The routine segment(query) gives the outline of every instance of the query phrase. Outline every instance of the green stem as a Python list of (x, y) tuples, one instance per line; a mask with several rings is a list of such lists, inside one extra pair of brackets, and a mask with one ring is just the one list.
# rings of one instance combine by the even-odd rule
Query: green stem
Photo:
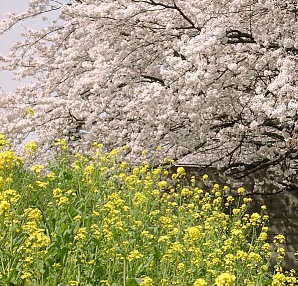
[(124, 258), (123, 267), (123, 286), (125, 286), (126, 282), (126, 261)]

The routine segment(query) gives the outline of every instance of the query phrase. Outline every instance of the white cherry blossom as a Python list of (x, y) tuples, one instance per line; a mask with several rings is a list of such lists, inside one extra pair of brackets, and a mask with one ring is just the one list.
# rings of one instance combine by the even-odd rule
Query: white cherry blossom
[[(9, 55), (0, 56), (1, 68), (13, 71), (19, 79), (30, 77), (31, 81), (19, 88), (12, 94), (1, 93), (0, 107), (7, 112), (1, 114), (1, 132), (8, 133), (16, 142), (32, 131), (36, 133), (44, 149), (49, 148), (55, 139), (65, 137), (74, 148), (89, 148), (92, 141), (103, 142), (108, 149), (125, 145), (129, 146), (128, 156), (132, 159), (139, 159), (142, 148), (151, 150), (148, 154), (156, 159), (155, 148), (162, 145), (162, 155), (184, 162), (220, 168), (232, 175), (242, 177), (263, 170), (284, 175), (283, 185), (293, 188), (298, 188), (295, 175), (298, 165), (298, 146), (297, 142), (298, 126), (297, 89), (298, 79), (297, 11), (291, 1), (249, 0), (226, 1), (178, 0), (80, 0), (75, 1), (31, 0), (29, 9), (18, 15), (12, 14), (0, 23), (0, 32), (4, 33), (18, 23), (33, 17), (44, 17), (49, 27), (37, 31), (26, 29), (24, 39), (13, 46)], [(35, 110), (34, 117), (24, 116), (24, 110), (29, 107)], [(47, 17), (50, 12), (57, 16)]]

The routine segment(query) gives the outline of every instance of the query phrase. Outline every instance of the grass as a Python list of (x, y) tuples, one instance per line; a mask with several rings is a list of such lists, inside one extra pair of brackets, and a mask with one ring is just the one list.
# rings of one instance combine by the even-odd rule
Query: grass
[[(295, 271), (284, 273), (280, 266), (285, 250), (279, 246), (285, 241), (282, 235), (275, 236), (275, 248), (272, 252), (267, 241), (268, 217), (263, 206), (260, 213), (247, 214), (251, 199), (245, 197), (243, 188), (238, 189), (238, 199), (227, 195), (227, 188), (216, 184), (210, 187), (205, 184), (209, 177), (193, 178), (187, 185), (184, 168), (179, 168), (172, 177), (176, 187), (170, 187), (165, 179), (169, 175), (165, 167), (151, 168), (148, 163), (144, 162), (138, 166), (130, 166), (122, 157), (122, 149), (104, 153), (103, 145), (95, 144), (91, 155), (78, 154), (71, 156), (63, 139), (56, 142), (55, 159), (48, 163), (47, 167), (34, 163), (34, 155), (38, 146), (34, 143), (29, 143), (25, 148), (26, 155), (21, 157), (9, 148), (9, 143), (4, 136), (0, 136), (0, 285), (63, 285), (68, 286), (81, 285), (140, 286), (163, 285), (225, 286), (238, 285), (296, 285)], [(269, 270), (272, 253), (277, 251), (278, 257), (273, 271)]]

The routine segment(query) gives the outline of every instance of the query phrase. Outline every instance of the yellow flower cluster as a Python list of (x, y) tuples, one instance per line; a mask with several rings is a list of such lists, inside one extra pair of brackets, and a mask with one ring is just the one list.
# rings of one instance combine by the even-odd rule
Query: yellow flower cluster
[(21, 157), (17, 156), (15, 152), (13, 151), (8, 150), (0, 153), (0, 175), (3, 171), (7, 171), (11, 169), (16, 166), (21, 166), (23, 163), (23, 161)]
[(196, 279), (193, 285), (194, 286), (208, 286), (208, 285), (205, 279), (201, 278), (197, 279)]
[(28, 106), (25, 110), (25, 116), (32, 117), (35, 115), (35, 112), (33, 108), (29, 107)]
[(153, 280), (154, 279), (150, 279), (152, 278), (145, 276), (147, 277), (142, 278), (142, 281), (140, 282), (140, 286), (152, 286), (154, 285)]
[[(171, 186), (167, 177), (169, 172), (161, 167), (151, 168), (145, 160), (138, 166), (132, 166), (122, 158), (122, 152), (126, 152), (124, 148), (105, 153), (102, 144), (94, 144), (95, 152), (88, 154), (67, 155), (68, 148), (65, 139), (56, 141), (61, 160), (57, 154), (55, 161), (47, 166), (37, 164), (28, 168), (23, 166), (22, 161), (13, 151), (3, 151), (0, 155), (0, 237), (1, 245), (4, 250), (0, 256), (3, 262), (0, 267), (0, 284), (6, 285), (6, 281), (19, 285), (104, 285), (137, 283), (142, 286), (165, 285), (221, 286), (264, 285), (294, 285), (296, 279), (294, 274), (287, 274), (276, 268), (274, 275), (268, 272), (271, 253), (268, 241), (268, 217), (263, 206), (260, 213), (247, 213), (251, 199), (244, 197), (246, 191), (240, 187), (237, 192), (241, 195), (234, 197), (227, 194), (228, 189), (217, 184), (211, 185), (206, 174), (198, 180), (193, 176), (189, 183), (184, 168), (177, 168), (177, 172), (171, 175), (175, 188)], [(277, 235), (274, 240), (276, 250), (281, 260), (284, 256), (282, 245), (286, 239), (281, 235)], [(32, 143), (27, 154), (36, 149)]]
[(188, 227), (185, 231), (185, 233), (183, 237), (183, 240), (189, 243), (193, 243), (198, 241), (201, 237), (202, 231), (202, 226), (190, 226), (192, 227)]
[[(46, 235), (45, 234), (45, 230), (41, 228), (39, 228), (39, 224), (42, 220), (43, 219), (40, 210), (36, 209), (28, 208), (30, 209), (25, 209), (24, 214), (24, 218), (26, 221), (24, 225), (23, 224), (22, 229), (28, 236), (29, 237), (25, 240), (24, 245), (26, 248), (26, 252), (30, 252), (37, 249), (41, 249), (45, 247), (49, 244), (50, 240), (50, 238)], [(20, 249), (24, 249), (22, 246)]]
[(172, 174), (172, 179), (177, 180), (178, 180), (182, 179), (186, 177), (186, 172), (184, 168), (182, 167), (178, 167), (176, 173)]
[(285, 285), (292, 286), (297, 285), (297, 277), (296, 279), (295, 274), (293, 271), (288, 274), (290, 275), (286, 275), (286, 274), (279, 271), (277, 271), (273, 276), (273, 277), (272, 281), (271, 286), (287, 286)]
[(28, 155), (32, 155), (36, 153), (38, 147), (36, 143), (37, 142), (32, 141), (28, 143), (26, 143), (28, 144), (24, 146), (25, 151)]
[(127, 255), (126, 259), (130, 262), (134, 260), (142, 258), (144, 255), (142, 254), (137, 250), (133, 250)]
[(9, 139), (4, 136), (6, 135), (0, 134), (0, 151), (4, 149), (4, 148), (8, 148), (10, 144), (10, 140)]
[(228, 273), (224, 273), (220, 274), (217, 278), (216, 276), (215, 282), (215, 285), (218, 286), (230, 286), (234, 285), (235, 279), (236, 281), (236, 276), (232, 274)]
[[(10, 221), (9, 228), (12, 236), (21, 234), (18, 241), (16, 241), (15, 245), (2, 245), (14, 252), (14, 256), (19, 258), (22, 262), (19, 267), (20, 275), (20, 279), (24, 281), (29, 285), (31, 280), (36, 274), (36, 262), (46, 256), (47, 252), (47, 248), (50, 244), (50, 237), (46, 233), (45, 229), (41, 227), (43, 219), (41, 211), (36, 208), (26, 208), (22, 216), (19, 216), (15, 210), (11, 209), (9, 217)], [(19, 203), (20, 195), (13, 190), (9, 190), (10, 202), (15, 204)]]
[(66, 139), (62, 138), (58, 139), (57, 139), (55, 143), (55, 147), (56, 146), (62, 150), (63, 151), (67, 151), (68, 149), (68, 147)]
[(38, 174), (41, 173), (41, 172), (44, 168), (44, 166), (39, 164), (34, 164), (36, 165), (31, 166), (30, 170)]
[(69, 202), (69, 201), (68, 197), (63, 195), (63, 191), (59, 188), (55, 188), (53, 191), (53, 198), (54, 198), (57, 205), (59, 206), (63, 205), (67, 205)]
[(136, 192), (134, 195), (133, 199), (133, 203), (135, 206), (139, 206), (146, 202), (147, 199), (145, 195), (140, 192)]

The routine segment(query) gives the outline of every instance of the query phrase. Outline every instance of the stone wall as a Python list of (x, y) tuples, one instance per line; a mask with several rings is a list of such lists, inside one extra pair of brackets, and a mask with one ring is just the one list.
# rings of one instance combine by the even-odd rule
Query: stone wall
[(282, 267), (289, 268), (293, 268), (298, 270), (298, 262), (295, 253), (298, 249), (298, 191), (284, 191), (275, 194), (265, 195), (251, 195), (253, 200), (252, 209), (254, 211), (259, 211), (261, 205), (266, 205), (268, 213), (270, 218), (269, 225), (269, 242), (272, 242), (274, 236), (278, 234), (283, 234), (286, 238), (286, 243), (285, 247), (286, 251), (286, 256)]
[[(269, 242), (273, 242), (273, 237), (278, 234), (283, 234), (286, 238), (286, 245), (284, 245), (286, 252), (285, 260), (282, 266), (285, 268), (295, 268), (298, 272), (298, 261), (294, 254), (298, 249), (298, 191), (280, 191), (276, 192), (272, 183), (262, 185), (262, 191), (260, 192), (259, 184), (257, 191), (255, 188), (255, 183), (253, 177), (246, 178), (244, 181), (236, 181), (231, 178), (228, 178), (221, 175), (218, 170), (213, 168), (203, 169), (197, 166), (185, 165), (181, 165), (186, 171), (188, 180), (193, 175), (198, 179), (204, 175), (205, 173), (209, 175), (210, 180), (214, 183), (218, 183), (222, 186), (226, 184), (230, 186), (234, 190), (241, 186), (245, 187), (249, 196), (253, 199), (250, 212), (260, 212), (261, 205), (266, 205), (268, 214), (270, 218), (269, 225)], [(175, 172), (178, 166), (174, 166), (170, 168), (170, 173)], [(263, 174), (265, 181), (266, 183), (266, 174)], [(259, 178), (261, 178), (262, 174), (258, 174)]]

